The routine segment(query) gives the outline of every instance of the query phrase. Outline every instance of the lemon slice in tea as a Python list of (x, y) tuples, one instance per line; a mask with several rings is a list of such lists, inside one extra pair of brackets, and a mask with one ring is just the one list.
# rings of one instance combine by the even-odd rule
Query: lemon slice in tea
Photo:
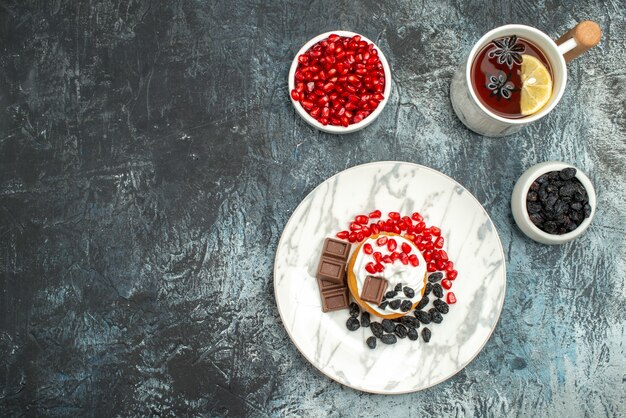
[(521, 101), (520, 105), (522, 115), (527, 116), (531, 115), (539, 111), (550, 99), (552, 92), (552, 79), (549, 71), (541, 61), (533, 56), (524, 54), (522, 55), (521, 76), (522, 83), (521, 96)]

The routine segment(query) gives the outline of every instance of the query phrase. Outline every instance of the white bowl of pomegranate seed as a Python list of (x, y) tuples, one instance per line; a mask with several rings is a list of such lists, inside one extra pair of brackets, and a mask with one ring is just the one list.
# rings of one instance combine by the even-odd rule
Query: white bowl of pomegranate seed
[(391, 75), (389, 66), (381, 50), (369, 39), (359, 34), (347, 31), (333, 31), (318, 35), (305, 44), (298, 52), (292, 63), (289, 74), (288, 83), (291, 101), (298, 114), (310, 125), (322, 131), (337, 134), (344, 134), (354, 132), (366, 127), (376, 119), (387, 103), (391, 88)]
[(556, 245), (568, 242), (582, 235), (590, 225), (596, 210), (596, 194), (592, 183), (585, 174), (571, 165), (563, 162), (550, 161), (534, 165), (524, 172), (515, 185), (512, 193), (511, 208), (515, 222), (523, 233), (535, 241), (549, 245)]

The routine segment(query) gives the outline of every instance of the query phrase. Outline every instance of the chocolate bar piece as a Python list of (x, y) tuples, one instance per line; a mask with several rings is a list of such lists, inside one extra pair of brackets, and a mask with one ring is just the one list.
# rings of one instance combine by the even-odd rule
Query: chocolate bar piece
[(345, 263), (342, 261), (335, 258), (322, 257), (319, 264), (316, 277), (319, 279), (332, 282), (341, 285), (345, 284), (346, 275), (344, 267)]
[(370, 302), (379, 305), (381, 302), (388, 286), (388, 280), (378, 277), (371, 276), (367, 276), (364, 283), (362, 291), (360, 296), (363, 301)]
[(322, 311), (327, 312), (334, 311), (347, 308), (349, 305), (349, 300), (348, 289), (349, 288), (345, 287), (338, 288), (320, 292), (321, 299), (322, 305)]
[(318, 278), (317, 281), (320, 292), (323, 292), (331, 290), (340, 289), (345, 287), (345, 284), (337, 284), (329, 281), (323, 280)]
[(347, 261), (351, 248), (351, 244), (347, 242), (338, 240), (331, 238), (326, 238), (324, 242), (322, 253), (322, 257), (328, 257), (337, 258), (345, 262)]

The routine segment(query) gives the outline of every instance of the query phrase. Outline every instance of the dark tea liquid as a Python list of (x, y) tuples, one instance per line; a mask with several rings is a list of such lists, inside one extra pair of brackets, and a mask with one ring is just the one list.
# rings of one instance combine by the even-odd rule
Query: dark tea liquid
[(523, 38), (513, 35), (508, 37), (498, 38), (489, 43), (478, 53), (473, 62), (471, 70), (472, 87), (482, 104), (489, 110), (499, 116), (512, 119), (522, 118), (532, 115), (523, 115), (520, 108), (522, 83), (521, 74), (522, 55), (531, 55), (538, 59), (548, 70), (553, 80), (553, 73), (549, 62), (541, 50), (531, 42)]

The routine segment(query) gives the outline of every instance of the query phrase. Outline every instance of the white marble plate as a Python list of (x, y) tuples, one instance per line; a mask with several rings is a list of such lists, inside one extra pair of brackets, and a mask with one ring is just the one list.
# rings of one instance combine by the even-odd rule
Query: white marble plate
[[(274, 290), (279, 311), (286, 330), (299, 351), (321, 372), (344, 385), (366, 392), (396, 394), (421, 390), (440, 383), (463, 369), (480, 351), (494, 330), (503, 305), (506, 283), (505, 260), (499, 237), (487, 213), (473, 196), (454, 180), (432, 169), (411, 163), (399, 162), (376, 162), (348, 169), (326, 180), (310, 193), (295, 210), (285, 228), (277, 249), (274, 271)], [(351, 332), (346, 329), (347, 310), (328, 313), (322, 313), (315, 273), (324, 238), (344, 229), (354, 216), (379, 208), (384, 213), (396, 210), (406, 215), (419, 210), (427, 223), (440, 226), (446, 241), (445, 248), (459, 273), (452, 289), (458, 300), (440, 324), (431, 324), (432, 337), (429, 343), (424, 343), (420, 337), (418, 341), (400, 340), (394, 345), (386, 346), (379, 341), (376, 350), (370, 350), (364, 342), (371, 334), (368, 327)]]

